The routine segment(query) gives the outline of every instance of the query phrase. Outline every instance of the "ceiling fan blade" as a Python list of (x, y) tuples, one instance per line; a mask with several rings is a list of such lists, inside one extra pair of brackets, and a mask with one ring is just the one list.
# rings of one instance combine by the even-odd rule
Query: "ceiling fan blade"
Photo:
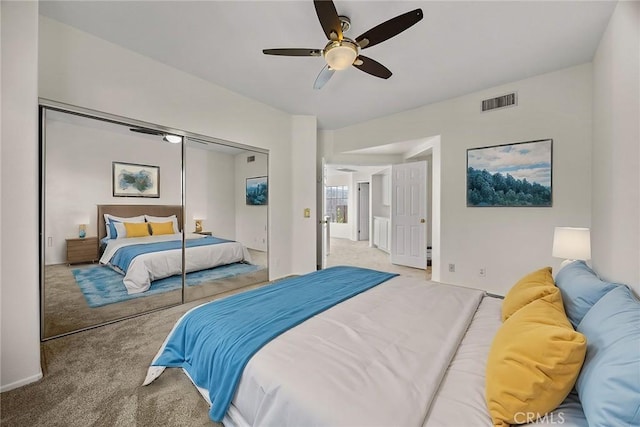
[(411, 27), (423, 18), (423, 13), (421, 9), (417, 9), (403, 14), (384, 22), (362, 34), (356, 38), (356, 43), (358, 43), (362, 49), (370, 47), (389, 39)]
[(330, 69), (328, 65), (325, 65), (325, 66), (321, 71), (315, 80), (313, 88), (317, 90), (321, 89), (324, 85), (328, 82), (335, 72), (335, 70), (331, 69)]
[(388, 79), (392, 74), (390, 70), (381, 64), (374, 60), (365, 56), (360, 55), (354, 63), (353, 65), (360, 70), (377, 77), (384, 79)]
[(330, 40), (342, 40), (343, 36), (342, 31), (342, 26), (335, 6), (332, 0), (314, 0), (314, 4), (318, 18), (327, 38)]
[(294, 48), (279, 48), (277, 49), (264, 49), (262, 53), (269, 55), (292, 56), (322, 56), (322, 51), (318, 49)]
[(159, 131), (143, 128), (130, 128), (130, 131), (140, 133), (152, 135), (164, 135), (164, 133)]

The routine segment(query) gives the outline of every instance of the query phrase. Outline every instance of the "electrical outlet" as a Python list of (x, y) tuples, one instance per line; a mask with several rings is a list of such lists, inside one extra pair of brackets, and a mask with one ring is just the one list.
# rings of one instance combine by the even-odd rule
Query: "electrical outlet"
[(486, 269), (483, 267), (479, 269), (479, 276), (482, 277), (486, 277)]
[(451, 273), (455, 272), (455, 264), (449, 264), (449, 272), (453, 272)]

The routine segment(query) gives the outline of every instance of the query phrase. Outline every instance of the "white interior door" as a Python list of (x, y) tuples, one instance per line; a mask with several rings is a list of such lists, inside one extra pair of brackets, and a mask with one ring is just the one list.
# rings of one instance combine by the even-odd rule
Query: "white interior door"
[(369, 208), (369, 183), (358, 183), (358, 222), (357, 226), (358, 228), (357, 239), (360, 241), (364, 241), (369, 240), (370, 219)]
[(392, 166), (391, 187), (391, 263), (424, 269), (427, 265), (426, 252), (426, 241), (427, 225), (426, 221), (427, 205), (427, 161), (405, 163)]

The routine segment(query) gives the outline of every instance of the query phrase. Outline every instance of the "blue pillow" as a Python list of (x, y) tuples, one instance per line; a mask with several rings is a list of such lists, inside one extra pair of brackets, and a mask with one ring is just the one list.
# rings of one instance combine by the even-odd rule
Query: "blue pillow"
[(556, 286), (560, 289), (566, 314), (571, 323), (574, 328), (579, 324), (589, 309), (607, 293), (619, 285), (603, 281), (595, 274), (592, 269), (588, 267), (584, 261), (574, 261), (562, 268), (557, 274), (555, 280)]
[(114, 223), (119, 221), (112, 220), (108, 222), (107, 225), (109, 228), (109, 237), (112, 239), (116, 239), (118, 234)]
[(640, 426), (640, 302), (626, 286), (620, 285), (601, 298), (584, 317), (577, 330), (587, 337), (587, 353), (581, 372), (578, 377), (576, 386), (586, 416), (590, 426)]

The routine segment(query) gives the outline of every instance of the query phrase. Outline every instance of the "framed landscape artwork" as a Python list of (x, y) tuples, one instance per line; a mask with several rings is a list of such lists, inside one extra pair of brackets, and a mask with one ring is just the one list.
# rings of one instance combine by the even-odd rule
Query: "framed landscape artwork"
[(112, 175), (113, 197), (139, 197), (160, 198), (159, 187), (159, 167), (155, 166), (136, 164), (117, 162), (112, 162)]
[(267, 205), (268, 199), (268, 182), (266, 176), (260, 177), (246, 178), (246, 205)]
[(467, 207), (552, 207), (552, 139), (547, 139), (469, 149), (467, 151)]

